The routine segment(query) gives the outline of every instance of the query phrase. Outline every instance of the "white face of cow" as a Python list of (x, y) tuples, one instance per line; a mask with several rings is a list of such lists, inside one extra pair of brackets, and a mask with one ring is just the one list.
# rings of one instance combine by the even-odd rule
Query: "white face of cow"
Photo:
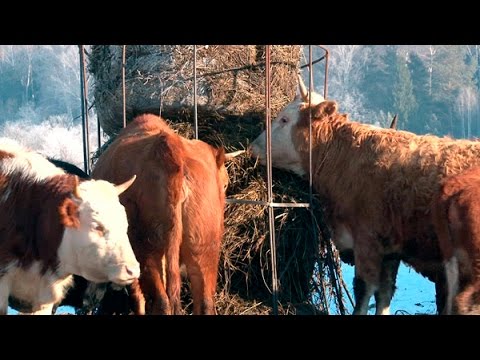
[[(300, 94), (280, 112), (276, 118), (272, 121), (271, 130), (271, 142), (272, 166), (291, 171), (299, 175), (304, 175), (305, 171), (303, 169), (300, 156), (294, 146), (292, 133), (300, 117), (300, 108), (309, 102), (308, 92), (299, 76), (299, 90)], [(250, 144), (250, 149), (253, 156), (259, 158), (261, 164), (266, 165), (266, 132), (264, 131)], [(312, 105), (316, 105), (324, 101), (323, 97), (316, 93), (312, 93), (311, 100)]]
[[(281, 111), (277, 118), (272, 121), (271, 130), (271, 150), (272, 166), (278, 168), (292, 171), (300, 175), (305, 174), (301, 164), (301, 159), (293, 144), (292, 132), (295, 125), (299, 119), (300, 106), (303, 104), (299, 101), (294, 101)], [(261, 164), (266, 165), (266, 131), (263, 131), (252, 143), (250, 147), (253, 156), (259, 158)]]
[(105, 282), (110, 281), (120, 285), (127, 285), (140, 276), (140, 267), (130, 244), (127, 233), (128, 223), (125, 210), (119, 201), (119, 193), (124, 191), (133, 183), (134, 177), (131, 182), (116, 186), (106, 181), (100, 180), (92, 180), (83, 182), (77, 187), (78, 203), (79, 228), (66, 227), (61, 245), (59, 249), (60, 264), (64, 266), (65, 271), (82, 276), (88, 280), (95, 282)]

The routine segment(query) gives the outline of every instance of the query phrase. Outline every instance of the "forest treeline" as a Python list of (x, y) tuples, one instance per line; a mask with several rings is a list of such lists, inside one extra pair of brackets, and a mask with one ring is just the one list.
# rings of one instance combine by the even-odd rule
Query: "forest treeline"
[[(351, 118), (358, 121), (384, 126), (388, 124), (395, 113), (399, 113), (399, 128), (421, 134), (428, 133), (458, 137), (475, 138), (480, 136), (480, 69), (479, 65), (480, 49), (477, 45), (326, 45), (330, 52), (328, 91), (328, 97), (337, 100), (341, 110), (350, 113)], [(63, 119), (67, 124), (77, 124), (81, 120), (78, 47), (74, 45), (0, 45), (0, 126), (8, 121), (26, 121), (40, 123), (51, 117)], [(315, 86), (320, 92), (323, 88), (323, 62), (314, 67)], [(322, 56), (321, 50), (314, 48), (314, 57)]]

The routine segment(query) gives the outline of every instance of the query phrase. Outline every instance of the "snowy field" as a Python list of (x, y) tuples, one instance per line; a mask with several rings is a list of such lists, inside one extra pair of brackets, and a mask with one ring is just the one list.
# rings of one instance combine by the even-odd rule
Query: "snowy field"
[[(397, 289), (391, 304), (391, 315), (434, 315), (436, 312), (435, 297), (435, 289), (434, 284), (415, 272), (415, 271), (402, 264), (399, 269), (397, 280)], [(343, 275), (351, 293), (353, 296), (353, 285), (354, 268), (343, 263), (342, 269)], [(66, 306), (57, 309), (57, 314), (63, 314), (67, 313), (74, 314), (74, 309)], [(375, 311), (375, 306), (373, 297), (372, 297), (368, 314), (373, 315)], [(14, 310), (9, 308), (9, 314), (17, 314)], [(347, 310), (351, 313), (353, 309), (350, 305)]]
[[(423, 315), (427, 314), (432, 315), (436, 314), (435, 295), (435, 288), (434, 284), (410, 268), (402, 264), (399, 269), (396, 285), (397, 289), (391, 303), (391, 314), (400, 315)], [(352, 295), (353, 295), (353, 287), (354, 267), (344, 264), (343, 263), (342, 270), (344, 278)], [(373, 296), (370, 302), (368, 314), (374, 314), (376, 309)], [(351, 306), (348, 312), (352, 312)]]

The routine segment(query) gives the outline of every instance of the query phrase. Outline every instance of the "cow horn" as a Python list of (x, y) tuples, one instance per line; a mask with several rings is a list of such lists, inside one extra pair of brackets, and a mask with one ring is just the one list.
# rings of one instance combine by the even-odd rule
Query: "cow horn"
[(79, 181), (79, 180), (78, 176), (74, 175), (74, 182), (73, 195), (78, 198), (80, 198), (80, 195), (78, 191)]
[(299, 90), (304, 102), (308, 102), (309, 100), (308, 91), (301, 76), (301, 74), (297, 74), (298, 78), (298, 82)]
[(395, 114), (395, 115), (390, 125), (391, 130), (392, 129), (396, 129), (397, 128), (397, 124), (398, 114)]
[(122, 194), (125, 191), (132, 185), (136, 178), (136, 175), (133, 175), (132, 178), (125, 182), (121, 184), (117, 185), (115, 185), (115, 187), (118, 193), (118, 195)]
[(242, 154), (246, 152), (245, 150), (241, 150), (237, 151), (225, 154), (225, 161), (227, 161), (231, 160), (237, 156)]

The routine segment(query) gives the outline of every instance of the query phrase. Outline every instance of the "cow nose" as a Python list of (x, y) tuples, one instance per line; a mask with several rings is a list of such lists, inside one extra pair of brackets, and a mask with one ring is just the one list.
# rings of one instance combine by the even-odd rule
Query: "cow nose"
[(251, 157), (255, 157), (255, 151), (256, 145), (255, 144), (251, 144), (247, 147), (246, 152), (246, 154)]
[(135, 265), (133, 266), (126, 266), (126, 273), (130, 276), (134, 278), (138, 278), (140, 275), (140, 269), (139, 265)]

